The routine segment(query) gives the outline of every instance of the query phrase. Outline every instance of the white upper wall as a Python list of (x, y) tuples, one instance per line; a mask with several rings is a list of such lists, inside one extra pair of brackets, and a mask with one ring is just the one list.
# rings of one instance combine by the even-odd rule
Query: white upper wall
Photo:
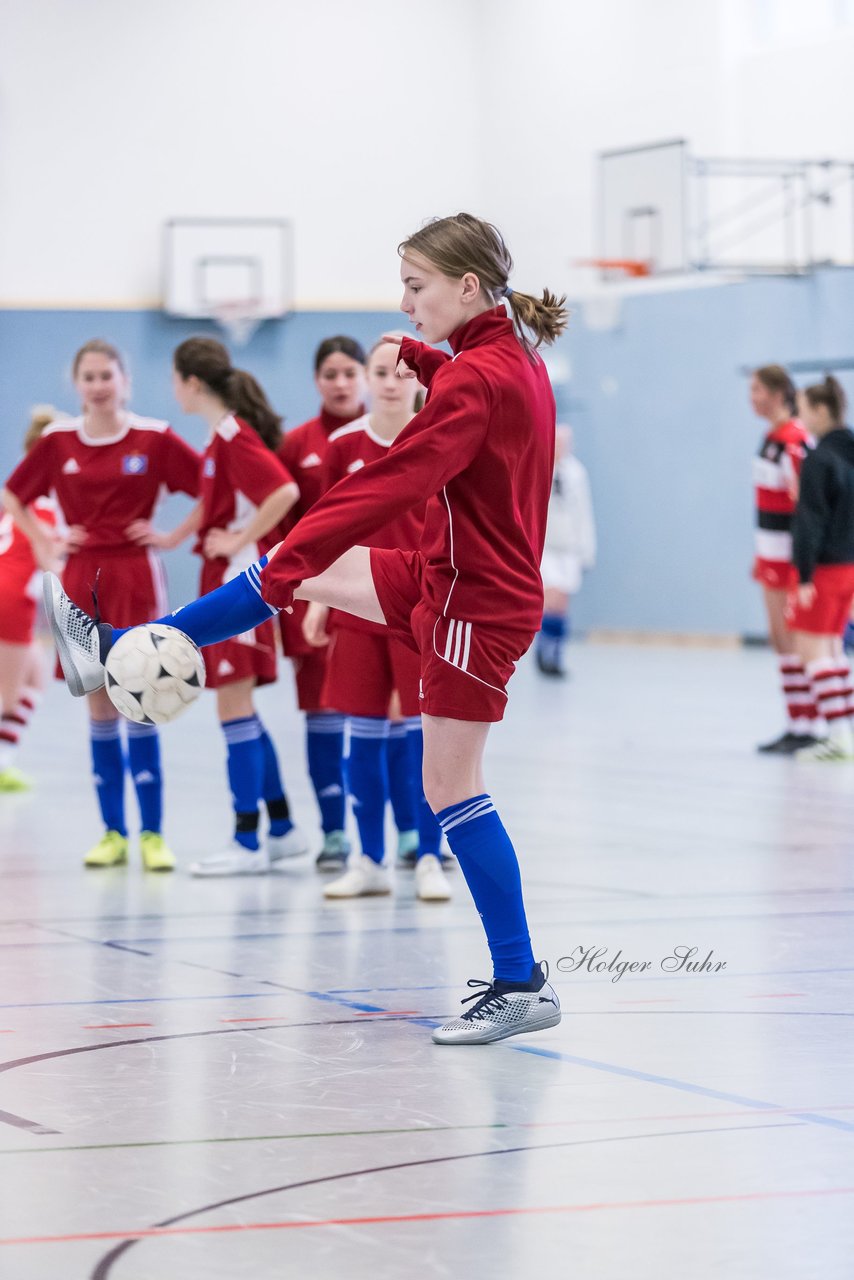
[(595, 158), (597, 151), (683, 136), (698, 155), (854, 156), (847, 72), (854, 54), (854, 0), (599, 0), (428, 0), (160, 0), (32, 0), (4, 7), (0, 67), (0, 305), (144, 305), (159, 300), (160, 226), (174, 216), (287, 216), (296, 224), (296, 305), (336, 308), (394, 303), (397, 293), (396, 243), (427, 216), (469, 208), (498, 222), (511, 244), (520, 286), (576, 288), (581, 278), (571, 262), (594, 252)]

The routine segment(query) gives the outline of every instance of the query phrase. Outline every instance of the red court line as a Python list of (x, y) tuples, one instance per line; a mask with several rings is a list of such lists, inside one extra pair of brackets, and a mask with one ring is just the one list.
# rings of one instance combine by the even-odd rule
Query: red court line
[(154, 1025), (150, 1022), (138, 1022), (140, 1023), (116, 1024), (84, 1024), (82, 1029), (123, 1029), (145, 1027), (150, 1027)]
[(637, 1000), (623, 1000), (617, 1001), (614, 1003), (625, 1005), (654, 1004), (667, 1003), (673, 1003), (678, 1002), (674, 999), (668, 998), (658, 998), (660, 999)]
[(218, 1019), (222, 1023), (239, 1023), (262, 1022), (267, 1022), (272, 1018), (281, 1018), (286, 1015), (270, 1015), (266, 1016), (261, 1016), (226, 1019), (222, 1018)]
[(66, 1243), (100, 1240), (118, 1240), (195, 1235), (236, 1233), (259, 1230), (281, 1230), (339, 1226), (390, 1224), (553, 1214), (582, 1213), (610, 1210), (686, 1207), (845, 1195), (854, 1195), (854, 1187), (774, 1191), (690, 1198), (586, 1203), (564, 1205), (446, 1212), (438, 1213), (371, 1216), (317, 1220), (260, 1222), (188, 1227), (158, 1227), (135, 1230), (112, 1231), (0, 1239), (0, 1246), (16, 1246), (28, 1244)]

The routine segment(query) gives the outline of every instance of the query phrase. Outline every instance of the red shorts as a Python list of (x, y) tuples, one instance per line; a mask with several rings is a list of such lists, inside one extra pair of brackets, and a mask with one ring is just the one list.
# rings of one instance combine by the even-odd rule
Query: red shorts
[(798, 578), (797, 571), (792, 563), (764, 559), (760, 557), (755, 557), (752, 572), (753, 579), (769, 589), (776, 590), (788, 590), (797, 585)]
[(328, 647), (312, 647), (307, 653), (292, 657), (299, 709), (308, 713), (318, 712), (329, 708), (325, 706), (322, 695), (326, 676), (328, 657)]
[[(278, 667), (274, 619), (272, 617), (253, 630), (202, 649), (206, 670), (206, 688), (215, 689), (252, 678), (258, 687), (277, 681)], [(200, 596), (204, 596), (223, 584), (226, 564), (223, 560), (205, 560), (202, 565), (200, 584)]]
[(0, 599), (2, 606), (0, 613), (0, 642), (10, 644), (28, 646), (33, 639), (36, 610), (35, 602), (20, 587), (20, 583), (16, 583), (13, 590), (8, 589), (7, 584), (0, 579)]
[[(133, 627), (156, 619), (168, 612), (165, 577), (160, 559), (151, 549), (143, 549), (114, 554), (90, 552), (84, 548), (69, 557), (62, 575), (63, 587), (71, 599), (90, 614), (94, 611), (92, 589), (97, 585), (98, 606), (101, 616), (117, 628)], [(65, 679), (57, 662), (56, 678)]]
[(400, 714), (404, 717), (419, 716), (421, 709), (419, 697), (420, 671), (420, 656), (384, 627), (380, 635), (338, 626), (332, 633), (323, 693), (323, 704), (325, 708), (353, 716), (387, 718), (392, 694), (396, 689), (400, 699)]
[(814, 572), (813, 581), (816, 588), (815, 600), (809, 608), (799, 606), (795, 593), (790, 593), (785, 615), (786, 623), (790, 630), (823, 635), (841, 635), (848, 621), (854, 596), (854, 565), (850, 564), (835, 565), (819, 565)]
[(372, 549), (370, 561), (374, 585), (390, 631), (420, 654), (421, 678), (420, 710), (431, 716), (490, 723), (503, 719), (507, 698), (505, 689), (519, 659), (528, 649), (535, 635), (529, 630), (509, 630), (440, 615), (421, 598), (421, 558), (418, 552)]

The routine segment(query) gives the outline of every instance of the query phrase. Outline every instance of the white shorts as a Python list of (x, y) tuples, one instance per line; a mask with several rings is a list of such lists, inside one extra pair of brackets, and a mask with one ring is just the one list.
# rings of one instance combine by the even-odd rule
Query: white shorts
[(572, 553), (557, 551), (546, 548), (543, 553), (541, 571), (544, 588), (559, 590), (569, 595), (575, 595), (581, 587), (583, 572), (580, 558)]

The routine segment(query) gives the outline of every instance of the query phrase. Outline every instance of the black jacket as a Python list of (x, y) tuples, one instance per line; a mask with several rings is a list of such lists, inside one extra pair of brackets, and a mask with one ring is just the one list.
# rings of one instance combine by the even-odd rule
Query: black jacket
[(792, 524), (793, 560), (798, 570), (800, 583), (809, 583), (818, 564), (854, 564), (854, 432), (846, 426), (832, 430), (821, 438), (815, 449), (808, 453), (802, 465), (799, 496)]

